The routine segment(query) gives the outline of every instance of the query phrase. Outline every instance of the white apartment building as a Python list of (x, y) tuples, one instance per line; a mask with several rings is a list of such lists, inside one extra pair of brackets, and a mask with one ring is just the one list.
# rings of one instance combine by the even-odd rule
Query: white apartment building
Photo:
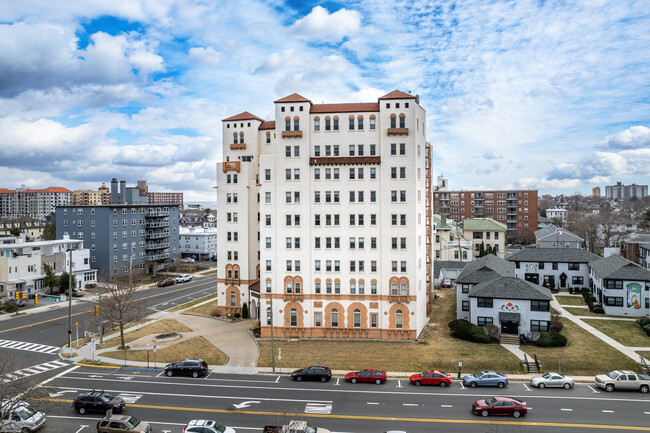
[(217, 230), (212, 228), (179, 227), (179, 242), (180, 252), (182, 256), (193, 255), (203, 258), (210, 258), (217, 255)]
[(263, 336), (270, 336), (272, 324), (275, 337), (298, 337), (416, 339), (426, 324), (427, 298), (433, 263), (427, 255), (431, 250), (430, 182), (426, 180), (431, 171), (430, 149), (426, 141), (426, 113), (415, 96), (395, 90), (372, 103), (314, 104), (297, 93), (275, 101), (275, 121), (266, 121), (246, 112), (223, 120), (223, 161), (218, 170), (218, 242), (221, 250), (219, 266), (219, 304), (224, 312), (239, 312), (243, 303), (248, 303), (253, 314), (259, 309)]
[(0, 188), (0, 218), (16, 219), (24, 216), (28, 216), (40, 220), (55, 212), (56, 206), (72, 205), (73, 192), (60, 187), (50, 187), (43, 189), (28, 189), (23, 186), (15, 190)]

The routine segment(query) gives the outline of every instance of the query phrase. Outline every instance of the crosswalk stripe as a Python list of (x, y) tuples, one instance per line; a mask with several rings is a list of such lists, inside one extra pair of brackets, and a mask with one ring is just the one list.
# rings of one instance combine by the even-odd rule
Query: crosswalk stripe
[(5, 383), (42, 373), (48, 371), (57, 369), (69, 365), (68, 363), (61, 361), (50, 361), (52, 362), (43, 363), (28, 367), (5, 374), (3, 377), (0, 377), (0, 382)]
[(57, 353), (60, 349), (59, 347), (41, 344), (35, 343), (17, 341), (7, 340), (0, 340), (0, 347), (8, 349), (22, 350), (26, 351), (37, 352), (42, 353), (53, 354)]

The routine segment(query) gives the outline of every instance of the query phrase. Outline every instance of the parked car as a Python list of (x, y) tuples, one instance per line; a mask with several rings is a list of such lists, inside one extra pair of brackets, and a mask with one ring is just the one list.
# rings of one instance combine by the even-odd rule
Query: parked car
[(89, 411), (105, 413), (109, 409), (113, 409), (114, 412), (121, 412), (125, 405), (125, 401), (121, 398), (106, 392), (97, 390), (82, 392), (75, 398), (71, 406), (82, 415)]
[(180, 260), (183, 263), (191, 263), (195, 262), (195, 259), (188, 257), (189, 258), (184, 258)]
[(542, 389), (546, 387), (562, 387), (565, 389), (569, 389), (574, 386), (575, 382), (571, 377), (567, 376), (563, 376), (557, 373), (553, 372), (549, 372), (545, 374), (540, 376), (535, 376), (530, 379), (530, 385)]
[(468, 386), (474, 388), (478, 386), (495, 386), (499, 388), (503, 388), (508, 385), (508, 379), (506, 375), (492, 371), (488, 371), (484, 370), (476, 374), (470, 374), (463, 377), (463, 385)]
[(75, 297), (82, 297), (85, 295), (85, 291), (77, 288), (73, 288), (72, 291), (72, 296)]
[(168, 377), (175, 375), (186, 375), (196, 378), (200, 376), (206, 375), (209, 371), (207, 362), (201, 359), (185, 359), (177, 363), (165, 365), (164, 372)]
[(0, 431), (10, 433), (29, 433), (37, 431), (45, 425), (46, 421), (46, 417), (44, 413), (36, 410), (27, 402), (14, 399), (2, 399), (0, 406)]
[(216, 262), (218, 260), (217, 257), (218, 256), (212, 256), (210, 260), (214, 262)]
[(97, 433), (152, 433), (152, 428), (148, 423), (140, 420), (132, 416), (116, 415), (112, 415), (108, 420), (104, 419), (99, 421), (97, 424)]
[(442, 373), (437, 370), (429, 370), (423, 373), (415, 374), (410, 376), (410, 383), (416, 386), (425, 385), (438, 385), (443, 388), (451, 384), (452, 380), (451, 375)]
[(441, 288), (451, 288), (453, 284), (451, 279), (447, 278), (444, 278), (441, 284)]
[(192, 276), (189, 274), (182, 274), (175, 278), (175, 282), (177, 283), (188, 282), (192, 280)]
[(330, 368), (323, 366), (310, 366), (310, 367), (293, 371), (291, 375), (291, 379), (298, 381), (306, 380), (326, 382), (331, 379), (331, 372)]
[(595, 377), (595, 384), (600, 388), (604, 389), (609, 392), (613, 392), (615, 390), (638, 390), (643, 393), (648, 393), (650, 386), (650, 376), (639, 374), (629, 370), (616, 370), (604, 375), (599, 375)]
[(385, 371), (380, 371), (372, 369), (365, 369), (358, 372), (350, 372), (345, 376), (345, 380), (352, 383), (362, 382), (371, 383), (382, 384), (387, 380), (387, 376)]
[(330, 433), (330, 430), (318, 427), (315, 427), (308, 424), (307, 421), (299, 420), (290, 420), (288, 424), (284, 425), (265, 425), (262, 433)]
[(191, 420), (187, 425), (183, 431), (183, 433), (236, 433), (235, 430), (220, 423), (216, 421), (212, 420)]
[(165, 278), (157, 283), (158, 288), (159, 287), (163, 287), (167, 286), (172, 285), (175, 283), (175, 279), (170, 277), (166, 278)]
[(516, 418), (527, 413), (527, 409), (526, 402), (510, 397), (496, 396), (498, 397), (491, 397), (473, 402), (472, 407), (472, 413), (486, 417), (489, 415), (497, 415), (512, 416)]

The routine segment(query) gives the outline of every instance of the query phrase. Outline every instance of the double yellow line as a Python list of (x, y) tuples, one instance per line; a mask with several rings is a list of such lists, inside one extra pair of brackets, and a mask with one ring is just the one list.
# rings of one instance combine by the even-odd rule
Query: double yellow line
[[(131, 407), (171, 411), (188, 411), (208, 413), (222, 413), (250, 415), (260, 415), (302, 418), (308, 417), (313, 418), (384, 421), (396, 421), (414, 423), (449, 424), (505, 425), (548, 427), (581, 428), (594, 429), (601, 429), (632, 431), (650, 431), (650, 427), (590, 424), (547, 422), (536, 422), (489, 420), (466, 420), (422, 418), (368, 416), (346, 415), (318, 414), (294, 413), (263, 411), (254, 411), (198, 408), (187, 407), (132, 404), (127, 405)], [(71, 403), (73, 400), (49, 398), (43, 398), (38, 400), (54, 402)]]

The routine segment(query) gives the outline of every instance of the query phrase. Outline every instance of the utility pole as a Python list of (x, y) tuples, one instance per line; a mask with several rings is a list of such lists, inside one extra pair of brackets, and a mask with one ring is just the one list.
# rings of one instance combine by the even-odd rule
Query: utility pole
[(72, 328), (71, 316), (72, 296), (72, 283), (73, 279), (72, 270), (72, 251), (71, 244), (68, 250), (70, 252), (69, 273), (68, 296), (68, 348), (70, 349), (72, 348), (71, 344)]
[(271, 335), (271, 342), (272, 354), (271, 352), (272, 358), (272, 370), (274, 374), (275, 372), (275, 362), (274, 345), (273, 314), (273, 293), (271, 293), (270, 296), (270, 313)]

